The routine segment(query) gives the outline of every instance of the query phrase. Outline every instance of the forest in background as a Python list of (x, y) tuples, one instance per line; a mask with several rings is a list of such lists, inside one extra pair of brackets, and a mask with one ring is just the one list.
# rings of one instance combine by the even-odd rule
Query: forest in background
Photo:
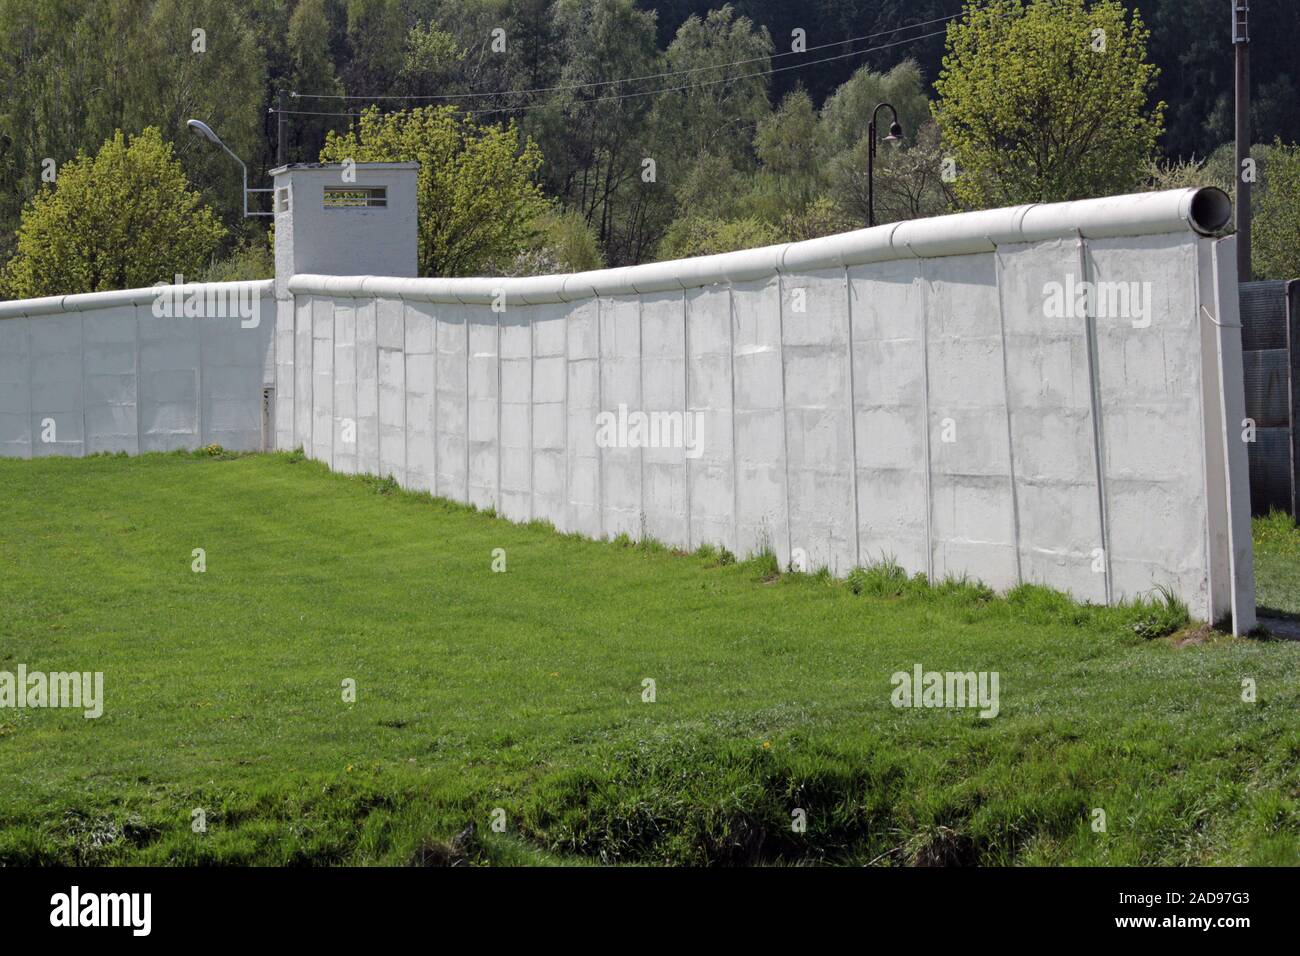
[[(930, 112), (945, 50), (945, 19), (963, 11), (961, 0), (709, 0), (95, 0), (0, 0), (0, 262), (14, 254), (23, 209), (42, 188), (42, 171), (98, 149), (120, 129), (131, 136), (153, 126), (171, 143), (189, 181), (228, 228), (218, 256), (236, 260), (219, 278), (265, 267), (264, 220), (241, 219), (238, 168), (221, 151), (186, 134), (185, 120), (201, 117), (249, 164), (250, 185), (263, 186), (276, 158), (276, 93), (290, 90), (286, 157), (292, 162), (320, 160), (330, 133), (348, 135), (367, 106), (384, 111), (455, 104), (483, 128), (515, 123), (520, 143), (535, 143), (540, 160), (528, 173), (549, 205), (539, 221), (546, 242), (486, 267), (507, 272), (625, 264), (810, 237), (865, 225), (865, 135), (871, 107), (883, 99), (897, 106), (905, 143), (882, 154), (877, 172), (876, 219), (888, 221), (971, 207), (938, 174), (947, 148)], [(1162, 130), (1146, 186), (1231, 181), (1233, 59), (1228, 0), (1137, 0), (1122, 5), (1139, 11), (1149, 33), (1145, 55), (1158, 70), (1150, 100), (1164, 103)], [(1253, 0), (1251, 45), (1254, 141), (1263, 144), (1300, 141), (1300, 50), (1294, 41), (1300, 15), (1293, 0)], [(203, 55), (193, 51), (195, 28), (203, 30)], [(808, 52), (791, 52), (798, 30)]]

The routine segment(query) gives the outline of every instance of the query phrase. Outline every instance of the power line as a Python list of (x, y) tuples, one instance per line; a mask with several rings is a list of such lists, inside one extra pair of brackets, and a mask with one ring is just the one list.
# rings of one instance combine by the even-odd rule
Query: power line
[[(721, 69), (790, 56), (804, 54), (831, 47), (872, 39), (951, 20), (964, 14), (959, 13), (875, 33), (821, 44), (798, 51), (792, 51), (722, 63), (632, 77), (544, 87), (486, 92), (474, 92), (433, 95), (411, 95), (389, 94), (370, 96), (355, 94), (316, 94), (291, 92), (291, 98), (314, 99), (336, 99), (372, 101), (386, 99), (409, 100), (446, 100), (521, 95), (567, 91), (685, 75), (715, 69)], [(305, 115), (350, 115), (344, 114), (306, 113)], [(910, 39), (921, 39), (926, 37), (914, 37)]]
[[(695, 89), (783, 72), (877, 51), (945, 34), (945, 29), (892, 42), (802, 63), (773, 69), (673, 87), (596, 97), (581, 102), (588, 103), (615, 101)], [(469, 117), (499, 113), (525, 112), (545, 107), (550, 104), (543, 104), (464, 111)], [(359, 112), (339, 112), (284, 110), (286, 114), (295, 115), (346, 117), (359, 117), (366, 114)], [(267, 112), (276, 113), (282, 111), (272, 108)]]

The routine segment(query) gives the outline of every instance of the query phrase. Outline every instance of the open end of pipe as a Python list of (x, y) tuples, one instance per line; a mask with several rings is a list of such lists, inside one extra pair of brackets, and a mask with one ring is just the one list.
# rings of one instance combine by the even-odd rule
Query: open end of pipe
[(1216, 187), (1203, 187), (1195, 192), (1190, 203), (1189, 218), (1191, 226), (1200, 234), (1209, 235), (1219, 231), (1228, 224), (1232, 217), (1233, 210), (1231, 198), (1222, 190)]

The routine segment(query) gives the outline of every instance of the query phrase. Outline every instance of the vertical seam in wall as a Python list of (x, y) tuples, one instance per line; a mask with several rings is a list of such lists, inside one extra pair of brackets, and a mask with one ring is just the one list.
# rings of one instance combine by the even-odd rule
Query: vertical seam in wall
[[(644, 351), (643, 316), (643, 297), (637, 295), (638, 316), (638, 402), (641, 413), (646, 414), (646, 404), (644, 394)], [(639, 468), (639, 506), (638, 521), (640, 529), (639, 539), (644, 540), (647, 535), (647, 526), (645, 504), (645, 444), (643, 441), (638, 448)]]
[(83, 457), (89, 454), (86, 415), (87, 396), (85, 362), (85, 330), (86, 312), (80, 312), (80, 323), (81, 399), (82, 437), (81, 441)]
[(786, 397), (786, 376), (784, 356), (784, 288), (783, 275), (778, 272), (777, 277), (778, 305), (778, 352), (781, 380), (782, 452), (784, 468), (785, 517), (787, 532), (787, 565), (793, 563), (792, 522), (790, 499), (790, 469), (788, 439), (788, 427)]
[(440, 468), (439, 437), (438, 425), (439, 419), (439, 399), (440, 371), (438, 363), (440, 357), (439, 322), (440, 309), (434, 304), (431, 308), (431, 371), (432, 375), (431, 392), (431, 442), (432, 460), (430, 480), (433, 497), (438, 497), (438, 477)]
[[(31, 317), (25, 315), (22, 319), (24, 327), (26, 344), (27, 398), (27, 406), (28, 460), (35, 458), (36, 430), (34, 424), (34, 404), (32, 394), (34, 386), (34, 358), (31, 339)], [(139, 433), (139, 413), (137, 404), (137, 436)], [(137, 321), (137, 358), (139, 354), (138, 341), (138, 318)]]
[(730, 411), (731, 457), (733, 493), (732, 497), (733, 515), (733, 538), (732, 547), (735, 554), (742, 555), (739, 540), (738, 476), (736, 424), (735, 342), (734, 283), (728, 280), (728, 315), (727, 320), (729, 332), (729, 380), (731, 396)]
[[(602, 334), (603, 318), (602, 299), (597, 295), (596, 325), (597, 337), (596, 362), (597, 379), (596, 418), (603, 410), (604, 401), (603, 390), (603, 341)], [(596, 491), (598, 519), (598, 538), (605, 538), (605, 510), (603, 452), (602, 446), (596, 441)]]
[(1013, 542), (1017, 584), (1023, 584), (1023, 574), (1021, 552), (1021, 536), (1015, 468), (1014, 444), (1011, 417), (1010, 391), (1008, 370), (1007, 341), (1000, 255), (999, 247), (994, 243), (993, 253), (995, 273), (995, 286), (997, 291), (1004, 393), (1004, 406), (1007, 438), (1009, 481), (1011, 501)]
[(855, 363), (853, 329), (852, 287), (847, 264), (844, 268), (844, 284), (846, 296), (848, 383), (848, 390), (850, 421), (850, 441), (851, 457), (850, 478), (853, 496), (853, 529), (855, 566), (862, 566), (861, 553), (860, 514), (856, 422), (856, 399), (854, 367)]
[[(1087, 351), (1093, 440), (1093, 453), (1096, 483), (1099, 525), (1105, 579), (1104, 584), (1105, 599), (1108, 606), (1113, 603), (1113, 595), (1106, 498), (1103, 435), (1101, 419), (1101, 403), (1098, 347), (1094, 310), (1090, 301), (1085, 311), (1085, 346)], [(1086, 241), (1080, 230), (1077, 240), (1078, 261), (1081, 284), (1088, 282), (1087, 253)]]
[(934, 582), (934, 548), (932, 518), (933, 499), (932, 494), (932, 470), (931, 437), (932, 428), (929, 397), (928, 314), (928, 289), (923, 259), (918, 258), (917, 265), (921, 302), (920, 317), (920, 330), (923, 364), (923, 392), (922, 399), (924, 438), (924, 477), (926, 560), (927, 581)]
[(531, 311), (528, 315), (529, 364), (529, 400), (527, 405), (528, 427), (528, 517), (530, 522), (535, 519), (534, 431), (535, 389), (535, 345), (536, 313)]
[[(204, 446), (203, 385), (203, 332), (202, 319), (197, 319), (198, 327), (197, 344), (198, 356), (196, 372), (196, 412), (197, 442), (200, 448)], [(84, 393), (83, 395), (83, 451), (84, 449)], [(83, 368), (84, 366), (84, 348), (83, 350)]]
[(398, 306), (401, 312), (402, 325), (400, 354), (402, 358), (403, 385), (400, 404), (403, 418), (402, 429), (403, 441), (402, 486), (409, 488), (409, 438), (407, 412), (409, 397), (407, 333), (407, 308), (405, 302), (398, 297)]
[(562, 353), (563, 391), (563, 447), (562, 451), (563, 461), (563, 498), (560, 504), (561, 531), (567, 532), (573, 527), (569, 518), (570, 506), (570, 480), (571, 454), (569, 435), (569, 377), (570, 373), (569, 334), (570, 321), (573, 310), (571, 306), (565, 311), (563, 320), (564, 324)]
[(314, 413), (315, 409), (314, 398), (314, 379), (315, 375), (314, 360), (314, 307), (315, 297), (313, 296), (309, 302), (308, 321), (308, 348), (309, 370), (308, 381), (309, 385), (308, 406), (308, 432), (306, 454), (307, 459), (314, 459)]
[(139, 323), (139, 305), (133, 307), (133, 317), (135, 346), (134, 361), (134, 384), (137, 454), (141, 454), (143, 450), (142, 418), (140, 398), (141, 357)]
[(468, 504), (471, 500), (470, 493), (470, 440), (471, 400), (470, 370), (471, 366), (471, 319), (469, 307), (462, 305), (464, 326), (465, 377), (464, 428), (464, 502)]
[[(301, 366), (301, 362), (299, 354), (299, 338), (297, 300), (296, 293), (292, 298), (293, 306), (292, 321), (291, 326), (293, 341), (293, 351), (292, 372), (294, 385), (290, 420), (291, 443), (290, 452), (300, 446), (297, 427), (297, 408), (299, 401), (297, 379), (297, 373)], [(137, 330), (139, 321), (137, 312)]]
[[(264, 418), (269, 420), (269, 430), (264, 431), (261, 449), (263, 453), (275, 451), (278, 443), (276, 422), (279, 397), (279, 384), (278, 341), (279, 337), (278, 308), (278, 300), (273, 299), (275, 306), (275, 318), (271, 340), (271, 380), (272, 400), (268, 409), (266, 405), (266, 384), (264, 371), (262, 391)], [(262, 306), (262, 298), (259, 292), (257, 302), (259, 311)]]
[(372, 329), (374, 338), (375, 370), (375, 410), (376, 444), (375, 474), (380, 478), (384, 477), (382, 461), (382, 428), (380, 367), (379, 320), (378, 295), (372, 303)]
[(359, 300), (354, 306), (353, 313), (353, 347), (354, 369), (353, 383), (354, 387), (353, 418), (353, 440), (352, 453), (354, 474), (361, 472), (360, 452), (359, 399), (359, 342), (358, 329), (360, 325), (359, 318), (359, 312), (362, 307)]
[(496, 403), (497, 407), (496, 426), (496, 509), (499, 514), (503, 512), (502, 479), (502, 456), (503, 452), (502, 411), (503, 404), (502, 387), (501, 324), (501, 312), (495, 312), (496, 320), (496, 335), (495, 354), (496, 376)]
[(691, 471), (688, 443), (686, 436), (688, 427), (691, 420), (689, 383), (690, 377), (689, 311), (688, 292), (684, 288), (682, 292), (683, 318), (683, 386), (683, 418), (682, 427), (685, 505), (687, 550), (693, 550), (692, 531), (693, 525), (692, 518)]
[(331, 360), (331, 380), (330, 395), (331, 403), (330, 442), (330, 455), (329, 466), (331, 471), (336, 470), (336, 462), (335, 435), (339, 426), (338, 408), (336, 404), (337, 392), (337, 364), (338, 304), (335, 300), (331, 305), (331, 340), (330, 344)]

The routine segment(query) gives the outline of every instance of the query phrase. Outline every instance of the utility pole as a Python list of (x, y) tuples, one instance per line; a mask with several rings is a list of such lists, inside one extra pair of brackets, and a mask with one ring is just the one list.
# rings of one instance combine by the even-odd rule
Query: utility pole
[(286, 164), (287, 117), (286, 112), (286, 94), (284, 90), (279, 90), (277, 96), (278, 103), (277, 120), (277, 166), (282, 166)]
[(1255, 177), (1252, 169), (1247, 180), (1247, 162), (1251, 146), (1249, 70), (1249, 32), (1248, 28), (1249, 0), (1233, 0), (1233, 42), (1235, 53), (1235, 195), (1237, 247), (1239, 282), (1248, 282), (1252, 279), (1251, 258), (1251, 182)]

